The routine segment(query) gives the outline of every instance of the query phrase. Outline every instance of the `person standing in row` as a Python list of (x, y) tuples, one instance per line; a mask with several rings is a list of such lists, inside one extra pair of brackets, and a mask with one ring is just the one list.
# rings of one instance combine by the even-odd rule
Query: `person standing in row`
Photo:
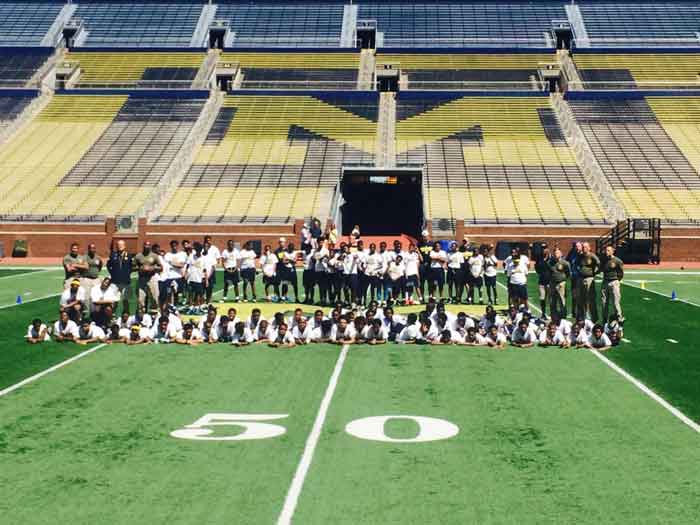
[(551, 301), (550, 308), (550, 317), (558, 316), (564, 319), (567, 317), (566, 294), (566, 285), (571, 276), (571, 268), (569, 263), (562, 255), (561, 251), (558, 247), (554, 249), (554, 253), (547, 263), (550, 269), (550, 297)]
[(64, 285), (64, 289), (68, 289), (74, 279), (81, 279), (88, 268), (88, 266), (83, 255), (79, 255), (79, 245), (76, 243), (71, 243), (69, 253), (64, 256), (63, 261), (63, 265), (65, 274)]
[(545, 245), (543, 245), (543, 250), (535, 262), (535, 271), (538, 277), (538, 288), (541, 314), (543, 319), (547, 318), (546, 313), (547, 305), (550, 300), (551, 288), (551, 268), (549, 264), (550, 258), (549, 248)]
[(579, 282), (580, 287), (577, 299), (578, 311), (576, 315), (577, 318), (590, 318), (593, 323), (597, 323), (598, 319), (597, 310), (597, 297), (595, 287), (595, 277), (600, 271), (600, 259), (591, 251), (589, 243), (585, 242), (582, 246), (582, 252), (577, 261), (578, 267), (578, 272), (580, 277)]
[(487, 295), (488, 303), (494, 305), (498, 305), (497, 290), (497, 282), (498, 260), (495, 254), (493, 245), (488, 247), (486, 255), (484, 259), (484, 281)]
[(603, 321), (608, 323), (609, 303), (612, 301), (616, 317), (619, 322), (624, 322), (621, 306), (621, 282), (624, 276), (623, 261), (614, 255), (615, 251), (613, 246), (607, 246), (605, 249), (605, 257), (602, 266), (603, 281), (601, 287), (601, 299), (603, 310)]
[(88, 310), (91, 310), (91, 297), (92, 289), (96, 286), (100, 286), (101, 282), (100, 277), (100, 273), (103, 267), (103, 262), (101, 257), (96, 252), (96, 246), (94, 243), (90, 243), (84, 259), (87, 268), (84, 273), (84, 276), (81, 283), (85, 290)]
[(135, 269), (138, 273), (138, 282), (137, 286), (138, 300), (139, 305), (149, 312), (149, 304), (152, 309), (158, 309), (159, 300), (159, 291), (158, 276), (162, 270), (160, 262), (159, 255), (152, 250), (152, 246), (150, 242), (146, 241), (143, 246), (142, 252), (138, 253), (133, 260)]
[(107, 268), (110, 274), (112, 283), (118, 290), (120, 294), (122, 303), (122, 311), (129, 311), (129, 302), (131, 294), (131, 275), (134, 269), (133, 260), (132, 256), (126, 251), (126, 244), (124, 240), (118, 240), (116, 244), (116, 250), (111, 251), (107, 264)]

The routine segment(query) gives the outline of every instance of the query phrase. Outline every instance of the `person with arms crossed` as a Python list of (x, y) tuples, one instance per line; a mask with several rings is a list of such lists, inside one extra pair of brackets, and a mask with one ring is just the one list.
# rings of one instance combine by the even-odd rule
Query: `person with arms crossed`
[(601, 287), (601, 299), (603, 310), (603, 317), (604, 321), (608, 322), (609, 305), (612, 300), (617, 322), (624, 323), (621, 306), (621, 282), (624, 276), (624, 265), (622, 260), (615, 256), (615, 252), (614, 247), (610, 245), (605, 248), (605, 257), (602, 266), (603, 281)]
[(577, 259), (580, 289), (578, 294), (577, 303), (579, 310), (577, 313), (577, 318), (590, 318), (593, 323), (597, 323), (598, 318), (597, 311), (597, 297), (595, 289), (595, 277), (599, 273), (601, 268), (599, 258), (591, 250), (589, 243), (585, 242), (582, 247), (583, 250), (581, 256)]
[(131, 275), (134, 269), (132, 256), (127, 253), (125, 240), (118, 240), (116, 244), (116, 250), (111, 251), (107, 264), (107, 268), (110, 274), (112, 282), (117, 288), (120, 294), (122, 303), (122, 311), (129, 311), (129, 301), (131, 293)]
[(547, 262), (550, 269), (550, 297), (551, 301), (550, 310), (550, 315), (553, 319), (555, 315), (563, 318), (567, 318), (566, 295), (566, 286), (568, 281), (571, 277), (571, 268), (569, 263), (562, 255), (561, 249), (555, 248), (553, 256)]
[(71, 243), (69, 253), (64, 256), (63, 261), (63, 265), (65, 274), (64, 285), (64, 289), (67, 289), (75, 278), (80, 281), (84, 276), (88, 269), (88, 265), (83, 256), (79, 254), (79, 243)]

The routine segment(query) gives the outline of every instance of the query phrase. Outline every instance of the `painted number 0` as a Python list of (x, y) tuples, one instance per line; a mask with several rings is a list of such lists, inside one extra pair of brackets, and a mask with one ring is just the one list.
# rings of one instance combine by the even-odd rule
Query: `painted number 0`
[[(193, 423), (181, 429), (170, 432), (172, 437), (184, 439), (218, 441), (236, 441), (273, 438), (283, 434), (287, 431), (284, 426), (260, 422), (287, 418), (288, 414), (246, 414), (224, 413), (210, 413), (202, 417)], [(218, 426), (240, 427), (245, 430), (241, 433), (230, 435), (221, 435), (211, 436), (215, 432), (210, 428)]]
[[(346, 425), (345, 430), (348, 434), (360, 439), (375, 441), (397, 443), (418, 443), (449, 439), (459, 433), (459, 426), (442, 419), (419, 416), (401, 415), (387, 415), (370, 417), (354, 420)], [(170, 433), (172, 437), (183, 439), (214, 441), (236, 441), (262, 439), (277, 437), (285, 433), (287, 429), (280, 425), (261, 422), (287, 418), (288, 414), (246, 414), (224, 413), (210, 413), (202, 417), (193, 423)], [(418, 426), (420, 431), (414, 438), (392, 438), (386, 435), (384, 428), (387, 421), (393, 419), (413, 420)], [(243, 432), (232, 435), (211, 435), (215, 432), (211, 427), (229, 426), (244, 428)]]

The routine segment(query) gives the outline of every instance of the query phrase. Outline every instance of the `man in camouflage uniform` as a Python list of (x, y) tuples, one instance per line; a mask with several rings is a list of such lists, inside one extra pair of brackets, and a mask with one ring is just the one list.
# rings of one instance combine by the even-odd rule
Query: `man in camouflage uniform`
[(595, 277), (600, 271), (600, 260), (591, 250), (590, 243), (583, 243), (581, 256), (577, 259), (578, 268), (578, 272), (580, 276), (579, 289), (577, 296), (577, 310), (576, 315), (577, 319), (584, 319), (588, 316), (595, 324), (598, 320), (597, 309), (597, 297), (595, 289)]
[(566, 285), (568, 280), (571, 276), (571, 268), (569, 263), (562, 255), (561, 250), (557, 247), (554, 251), (553, 256), (549, 258), (548, 262), (551, 274), (550, 287), (550, 297), (551, 301), (550, 312), (550, 316), (557, 314), (563, 319), (567, 317), (566, 296)]
[(610, 301), (612, 300), (615, 312), (619, 321), (623, 321), (622, 311), (620, 302), (621, 296), (620, 285), (624, 276), (623, 261), (615, 256), (613, 246), (607, 246), (605, 249), (605, 256), (602, 265), (602, 269), (603, 281), (601, 291), (601, 299), (603, 310), (603, 320), (607, 322), (609, 319), (608, 314)]

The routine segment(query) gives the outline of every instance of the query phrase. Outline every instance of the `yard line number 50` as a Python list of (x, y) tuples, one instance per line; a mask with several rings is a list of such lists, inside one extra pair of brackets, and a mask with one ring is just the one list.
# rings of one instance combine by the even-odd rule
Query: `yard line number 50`
[[(459, 428), (454, 424), (443, 419), (420, 416), (404, 415), (384, 415), (367, 417), (351, 421), (345, 426), (345, 431), (356, 438), (373, 441), (396, 443), (421, 443), (448, 439), (458, 434)], [(183, 428), (170, 432), (172, 437), (183, 439), (206, 441), (238, 441), (267, 439), (277, 437), (285, 433), (286, 427), (268, 422), (287, 418), (289, 414), (253, 414), (231, 413), (209, 413)], [(418, 426), (418, 434), (411, 438), (393, 438), (385, 434), (385, 424), (391, 420), (413, 420)], [(214, 427), (236, 427), (244, 431), (228, 434), (214, 433)]]

